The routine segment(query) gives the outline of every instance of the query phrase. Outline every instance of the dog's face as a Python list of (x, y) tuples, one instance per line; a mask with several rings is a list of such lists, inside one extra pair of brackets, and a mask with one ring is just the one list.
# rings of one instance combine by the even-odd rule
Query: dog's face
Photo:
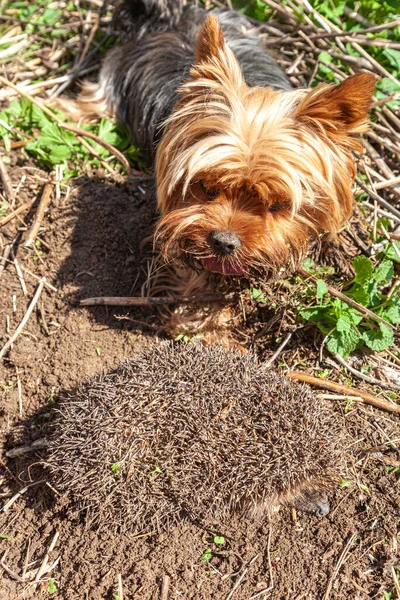
[(182, 97), (168, 120), (157, 152), (156, 167), (159, 208), (162, 216), (156, 234), (161, 244), (161, 251), (166, 258), (176, 257), (192, 266), (230, 275), (243, 275), (253, 270), (276, 269), (301, 258), (310, 239), (326, 232), (334, 235), (351, 214), (352, 202), (351, 188), (355, 173), (351, 150), (360, 147), (353, 135), (366, 130), (370, 103), (374, 88), (374, 77), (369, 74), (354, 75), (338, 85), (322, 85), (312, 90), (274, 91), (270, 88), (249, 88), (245, 83), (239, 66), (233, 54), (226, 45), (216, 18), (209, 16), (199, 35), (196, 51), (196, 64), (181, 91)]

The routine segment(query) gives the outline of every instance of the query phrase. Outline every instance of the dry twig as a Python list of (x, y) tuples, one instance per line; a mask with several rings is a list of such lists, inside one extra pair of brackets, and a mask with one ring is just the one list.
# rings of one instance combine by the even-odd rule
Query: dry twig
[(339, 355), (335, 354), (334, 356), (336, 360), (357, 378), (373, 385), (386, 388), (400, 390), (400, 386), (392, 382), (391, 383), (387, 383), (383, 381), (377, 379), (369, 375), (364, 374), (359, 371), (350, 365)]
[(23, 446), (15, 447), (5, 453), (8, 458), (15, 458), (34, 451), (47, 447), (48, 442), (45, 438), (36, 439), (32, 444)]
[(23, 212), (32, 205), (34, 201), (32, 200), (26, 202), (22, 205), (1, 219), (0, 220), (0, 227), (4, 226), (12, 220)]
[(4, 193), (8, 201), (12, 203), (15, 199), (15, 196), (11, 181), (4, 163), (0, 156), (0, 175), (3, 186)]
[(26, 241), (24, 243), (25, 248), (29, 248), (33, 244), (38, 233), (44, 216), (45, 211), (50, 201), (52, 187), (52, 183), (46, 183), (38, 206), (36, 214), (35, 219), (27, 235)]
[(281, 353), (290, 340), (293, 334), (293, 332), (289, 332), (278, 348), (275, 352), (264, 364), (264, 368), (268, 368), (276, 359)]
[(196, 303), (221, 302), (232, 302), (236, 296), (232, 294), (227, 295), (221, 294), (208, 294), (206, 295), (198, 295), (182, 297), (104, 297), (96, 297), (84, 299), (80, 301), (80, 305), (85, 306), (102, 306), (106, 305), (111, 306), (136, 306), (185, 304)]
[(307, 383), (311, 385), (336, 392), (344, 395), (347, 397), (353, 397), (356, 395), (361, 398), (366, 403), (383, 410), (400, 414), (400, 406), (385, 399), (374, 396), (362, 390), (351, 388), (335, 382), (322, 378), (317, 378), (306, 373), (293, 371), (286, 374), (286, 377)]
[(160, 600), (168, 600), (169, 589), (170, 583), (170, 578), (166, 573), (163, 578)]
[(226, 600), (230, 600), (240, 585), (247, 573), (251, 565), (255, 562), (258, 557), (258, 553), (249, 561), (239, 577), (235, 583), (234, 587), (232, 589), (226, 598)]
[(22, 320), (12, 336), (10, 338), (3, 347), (0, 352), (0, 360), (6, 354), (12, 345), (16, 340), (27, 323), (38, 301), (41, 294), (46, 281), (44, 276), (40, 281), (34, 296)]
[(350, 550), (351, 546), (354, 542), (356, 538), (356, 534), (351, 533), (349, 537), (348, 541), (343, 550), (333, 571), (328, 583), (327, 588), (324, 595), (323, 600), (328, 600), (332, 589), (333, 583), (339, 572)]

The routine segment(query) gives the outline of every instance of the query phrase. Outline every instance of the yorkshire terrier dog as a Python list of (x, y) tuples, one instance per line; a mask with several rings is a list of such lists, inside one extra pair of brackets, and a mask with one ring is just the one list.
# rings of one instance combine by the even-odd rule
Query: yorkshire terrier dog
[(113, 113), (128, 127), (134, 142), (155, 167), (158, 206), (161, 214), (156, 233), (161, 254), (171, 264), (185, 265), (183, 292), (203, 291), (209, 273), (219, 273), (220, 277), (249, 275), (255, 272), (274, 272), (295, 266), (304, 255), (310, 242), (323, 234), (335, 235), (351, 215), (353, 198), (352, 188), (355, 172), (352, 150), (361, 148), (355, 135), (366, 131), (375, 78), (369, 73), (357, 74), (336, 85), (322, 84), (313, 89), (294, 89), (278, 65), (262, 48), (256, 27), (242, 15), (230, 10), (207, 11), (196, 5), (183, 5), (181, 0), (125, 0), (117, 13), (123, 43), (110, 51), (103, 62), (98, 84), (86, 83), (74, 108), (78, 117)]

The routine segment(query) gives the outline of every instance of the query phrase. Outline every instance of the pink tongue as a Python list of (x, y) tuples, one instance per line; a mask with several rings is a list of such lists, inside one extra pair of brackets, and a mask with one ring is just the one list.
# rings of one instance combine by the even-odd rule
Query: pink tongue
[(203, 260), (203, 266), (204, 268), (213, 272), (221, 273), (225, 275), (244, 276), (245, 272), (243, 268), (240, 263), (233, 263), (221, 260), (217, 258), (207, 258)]

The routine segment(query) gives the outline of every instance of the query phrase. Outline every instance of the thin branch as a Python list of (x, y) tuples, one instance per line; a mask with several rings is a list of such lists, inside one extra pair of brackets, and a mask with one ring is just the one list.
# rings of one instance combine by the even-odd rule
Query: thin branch
[(364, 374), (354, 368), (350, 365), (340, 356), (336, 354), (333, 354), (334, 358), (351, 373), (359, 379), (376, 386), (392, 389), (400, 390), (400, 386), (392, 382), (391, 383), (387, 383), (377, 379), (369, 375)]
[(161, 593), (161, 597), (160, 600), (168, 600), (169, 589), (170, 583), (170, 578), (166, 573), (163, 578)]
[(276, 359), (281, 353), (290, 340), (293, 334), (294, 333), (290, 332), (283, 341), (275, 352), (268, 360), (263, 363), (263, 368), (268, 368)]
[(0, 175), (5, 195), (8, 201), (12, 202), (15, 200), (15, 196), (11, 181), (4, 163), (0, 156)]
[(32, 444), (28, 445), (15, 447), (5, 453), (8, 458), (15, 458), (43, 448), (47, 447), (48, 442), (45, 438), (36, 439)]
[(360, 187), (366, 192), (367, 192), (370, 197), (375, 200), (380, 204), (387, 210), (399, 218), (400, 218), (400, 211), (398, 210), (387, 201), (383, 198), (377, 194), (367, 186), (358, 178), (354, 179)]
[(238, 588), (246, 575), (250, 567), (255, 561), (258, 557), (258, 553), (250, 560), (245, 568), (237, 580), (234, 586), (231, 591), (226, 598), (226, 600), (230, 600), (235, 592)]
[(356, 395), (361, 398), (364, 402), (377, 408), (391, 412), (400, 414), (400, 406), (390, 402), (388, 400), (374, 396), (362, 390), (351, 388), (335, 382), (322, 378), (318, 378), (302, 372), (290, 372), (286, 374), (287, 378), (293, 379), (307, 383), (311, 385), (339, 393), (348, 397), (353, 397)]
[(33, 298), (22, 320), (17, 328), (14, 333), (6, 343), (0, 352), (0, 359), (3, 358), (12, 345), (16, 340), (27, 323), (38, 301), (44, 287), (46, 280), (44, 276), (40, 281), (39, 285)]
[(80, 301), (80, 305), (85, 306), (105, 306), (137, 306), (160, 305), (188, 304), (193, 303), (224, 302), (232, 302), (236, 296), (235, 294), (223, 295), (225, 294), (209, 294), (207, 295), (198, 295), (182, 297), (98, 297), (88, 298)]
[(28, 248), (33, 244), (38, 233), (44, 216), (45, 211), (50, 201), (52, 187), (52, 183), (46, 183), (37, 210), (36, 214), (35, 219), (28, 234), (27, 233), (27, 238), (24, 244), (24, 248)]
[(34, 200), (31, 200), (26, 202), (22, 205), (4, 217), (0, 220), (0, 227), (4, 226), (12, 220), (23, 212), (33, 204)]
[(349, 538), (342, 552), (334, 569), (330, 578), (324, 595), (323, 600), (328, 600), (330, 593), (332, 589), (333, 583), (341, 568), (348, 554), (350, 549), (356, 538), (356, 534), (351, 532)]

